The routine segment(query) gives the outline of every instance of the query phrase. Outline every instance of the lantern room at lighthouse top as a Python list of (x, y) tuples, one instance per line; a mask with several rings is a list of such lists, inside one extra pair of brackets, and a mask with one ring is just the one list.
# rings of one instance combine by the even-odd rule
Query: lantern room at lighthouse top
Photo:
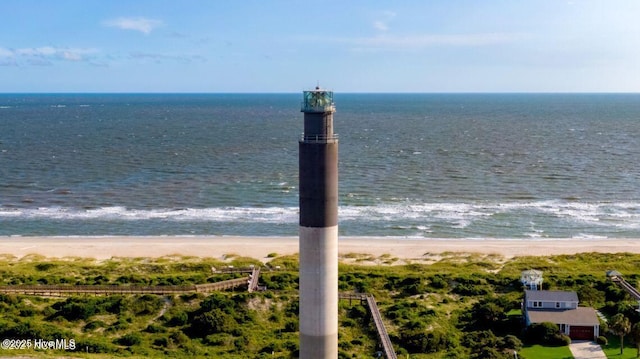
[(317, 87), (313, 90), (309, 91), (303, 91), (303, 100), (301, 110), (301, 112), (318, 113), (335, 112), (335, 106), (333, 100), (333, 91), (328, 91)]

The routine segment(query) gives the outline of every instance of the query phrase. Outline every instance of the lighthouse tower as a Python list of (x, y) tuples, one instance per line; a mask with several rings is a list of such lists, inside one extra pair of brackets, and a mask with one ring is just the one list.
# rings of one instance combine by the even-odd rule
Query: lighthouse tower
[(299, 275), (300, 301), (299, 306), (300, 358), (309, 359), (336, 359), (338, 351), (338, 140), (333, 131), (333, 115), (335, 108), (333, 101), (333, 92), (317, 88), (311, 91), (304, 91), (301, 111), (304, 115), (304, 132), (299, 142), (299, 204), (300, 208), (299, 229), (299, 246), (300, 258)]

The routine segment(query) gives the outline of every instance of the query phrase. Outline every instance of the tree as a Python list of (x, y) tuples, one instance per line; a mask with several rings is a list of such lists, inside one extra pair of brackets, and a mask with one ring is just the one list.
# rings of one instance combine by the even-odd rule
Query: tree
[(636, 346), (637, 350), (637, 358), (640, 358), (640, 322), (634, 324), (631, 328), (630, 335)]
[(620, 336), (620, 353), (622, 356), (624, 347), (623, 340), (624, 336), (629, 333), (631, 329), (631, 325), (629, 319), (622, 314), (623, 313), (618, 313), (612, 317), (609, 323), (609, 329), (616, 335)]
[(460, 319), (462, 324), (467, 331), (476, 331), (491, 330), (500, 333), (504, 332), (504, 328), (506, 327), (507, 319), (503, 303), (498, 303), (496, 298), (487, 297), (474, 304), (471, 310), (462, 315)]
[(581, 303), (583, 303), (593, 307), (600, 307), (604, 304), (605, 300), (605, 294), (593, 287), (584, 285), (578, 289), (577, 293), (579, 297)]
[(210, 334), (221, 333), (230, 333), (233, 329), (237, 328), (238, 324), (234, 318), (220, 309), (213, 309), (213, 310), (200, 314), (194, 317), (191, 326), (194, 336), (198, 336), (203, 337)]

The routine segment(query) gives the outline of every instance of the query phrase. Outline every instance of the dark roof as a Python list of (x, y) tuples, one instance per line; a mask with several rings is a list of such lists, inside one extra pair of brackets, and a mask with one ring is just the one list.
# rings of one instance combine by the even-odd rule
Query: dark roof
[(620, 276), (622, 276), (623, 275), (619, 272), (615, 270), (610, 270), (606, 272), (607, 277)]
[(535, 301), (558, 302), (579, 302), (578, 297), (576, 292), (570, 291), (545, 291), (525, 290), (525, 297), (527, 301)]
[(567, 324), (575, 326), (592, 326), (599, 325), (599, 321), (596, 313), (594, 309), (590, 307), (579, 307), (574, 309), (561, 310), (547, 309), (549, 310), (541, 309), (527, 309), (527, 315), (530, 323), (535, 323), (550, 322), (556, 324)]

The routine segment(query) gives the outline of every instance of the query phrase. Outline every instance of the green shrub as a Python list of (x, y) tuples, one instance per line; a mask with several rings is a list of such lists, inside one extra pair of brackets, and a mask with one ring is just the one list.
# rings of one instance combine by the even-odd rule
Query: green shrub
[(601, 345), (605, 346), (608, 345), (608, 339), (604, 336), (598, 336), (596, 342)]
[(86, 324), (83, 329), (85, 331), (92, 331), (99, 328), (106, 327), (106, 323), (102, 322), (104, 321), (97, 320), (93, 320), (95, 321), (91, 321)]
[(286, 307), (284, 311), (284, 314), (289, 317), (298, 317), (299, 313), (299, 301), (297, 300), (292, 300)]
[(173, 326), (173, 327), (186, 325), (187, 324), (189, 320), (188, 315), (186, 312), (182, 311), (178, 311), (171, 314), (165, 314), (163, 317), (169, 326)]
[(164, 333), (168, 330), (164, 327), (156, 324), (151, 323), (153, 324), (149, 324), (144, 330), (145, 332), (150, 333)]
[(567, 346), (571, 344), (571, 339), (568, 335), (564, 334), (560, 334), (560, 335), (555, 337), (553, 345), (554, 344), (558, 346)]
[(429, 278), (428, 286), (434, 289), (444, 289), (448, 287), (448, 282), (444, 276), (439, 274), (437, 274), (430, 277)]
[(7, 294), (0, 294), (0, 303), (5, 303), (10, 305), (14, 305), (18, 303), (18, 301), (15, 295)]
[(299, 321), (297, 320), (289, 320), (285, 323), (283, 331), (286, 332), (297, 332), (299, 329), (298, 324), (299, 326)]
[(145, 315), (153, 313), (159, 311), (163, 307), (164, 303), (160, 297), (146, 294), (148, 295), (143, 295), (137, 298), (132, 298), (131, 302), (128, 309), (136, 315)]
[(482, 285), (470, 284), (457, 284), (452, 290), (453, 293), (465, 296), (481, 296), (486, 295), (491, 293), (491, 288), (486, 284)]
[(28, 318), (33, 316), (36, 314), (36, 310), (33, 308), (22, 308), (21, 310), (20, 308), (19, 314), (21, 317), (25, 317)]
[(486, 297), (475, 303), (471, 309), (462, 313), (460, 317), (460, 324), (468, 331), (476, 331), (491, 330), (497, 333), (504, 333), (508, 323), (507, 317), (505, 311), (506, 304), (493, 297)]
[(161, 337), (153, 340), (152, 345), (165, 348), (169, 348), (170, 347), (170, 343), (169, 338), (165, 337)]
[(57, 312), (56, 313), (57, 316), (61, 316), (70, 321), (85, 320), (89, 318), (98, 312), (98, 308), (95, 300), (84, 300), (77, 298), (72, 297), (67, 299), (66, 301), (57, 303), (52, 306)]
[(189, 338), (183, 333), (179, 331), (174, 331), (168, 338), (172, 341), (171, 342), (181, 347), (189, 343)]
[(367, 318), (369, 315), (367, 309), (363, 306), (359, 305), (355, 305), (353, 306), (347, 310), (347, 317), (349, 318), (356, 319), (360, 319)]
[(525, 335), (528, 342), (532, 344), (536, 344), (554, 346), (565, 346), (570, 344), (571, 340), (567, 335), (560, 333), (558, 326), (556, 324), (548, 322), (542, 323), (532, 323), (527, 329)]
[(136, 333), (128, 333), (121, 337), (117, 340), (118, 344), (129, 346), (139, 345), (142, 341), (142, 338), (140, 334)]
[(499, 346), (504, 349), (509, 349), (513, 350), (518, 351), (522, 349), (523, 345), (522, 341), (517, 337), (513, 335), (506, 335), (506, 336), (500, 339)]
[(107, 296), (102, 299), (101, 308), (106, 312), (113, 314), (120, 315), (128, 309), (128, 305), (125, 299), (122, 295), (116, 295), (114, 296)]
[(49, 263), (45, 262), (46, 263), (40, 263), (36, 264), (35, 269), (39, 271), (47, 271), (50, 269), (57, 267), (57, 265), (53, 263)]
[(232, 315), (226, 313), (220, 309), (214, 309), (210, 311), (196, 315), (191, 322), (190, 331), (191, 335), (197, 337), (203, 337), (210, 334), (221, 333), (231, 333), (238, 325), (238, 324)]
[(356, 339), (351, 340), (351, 344), (353, 344), (355, 346), (362, 346), (363, 344), (363, 343), (362, 339), (358, 338), (354, 338)]
[(299, 276), (291, 272), (276, 272), (270, 275), (269, 274), (261, 275), (261, 281), (271, 290), (294, 290), (298, 288), (298, 284)]
[(234, 347), (236, 352), (245, 352), (249, 344), (249, 340), (248, 337), (244, 336), (239, 336), (233, 341)]
[(80, 349), (89, 353), (113, 353), (116, 351), (116, 347), (109, 343), (102, 340), (97, 339), (93, 338), (82, 338), (76, 341), (76, 348)]
[(424, 328), (417, 328), (401, 330), (400, 338), (401, 346), (407, 349), (411, 353), (433, 353), (445, 350), (449, 350), (458, 346), (458, 339), (454, 334), (439, 330), (425, 331)]

